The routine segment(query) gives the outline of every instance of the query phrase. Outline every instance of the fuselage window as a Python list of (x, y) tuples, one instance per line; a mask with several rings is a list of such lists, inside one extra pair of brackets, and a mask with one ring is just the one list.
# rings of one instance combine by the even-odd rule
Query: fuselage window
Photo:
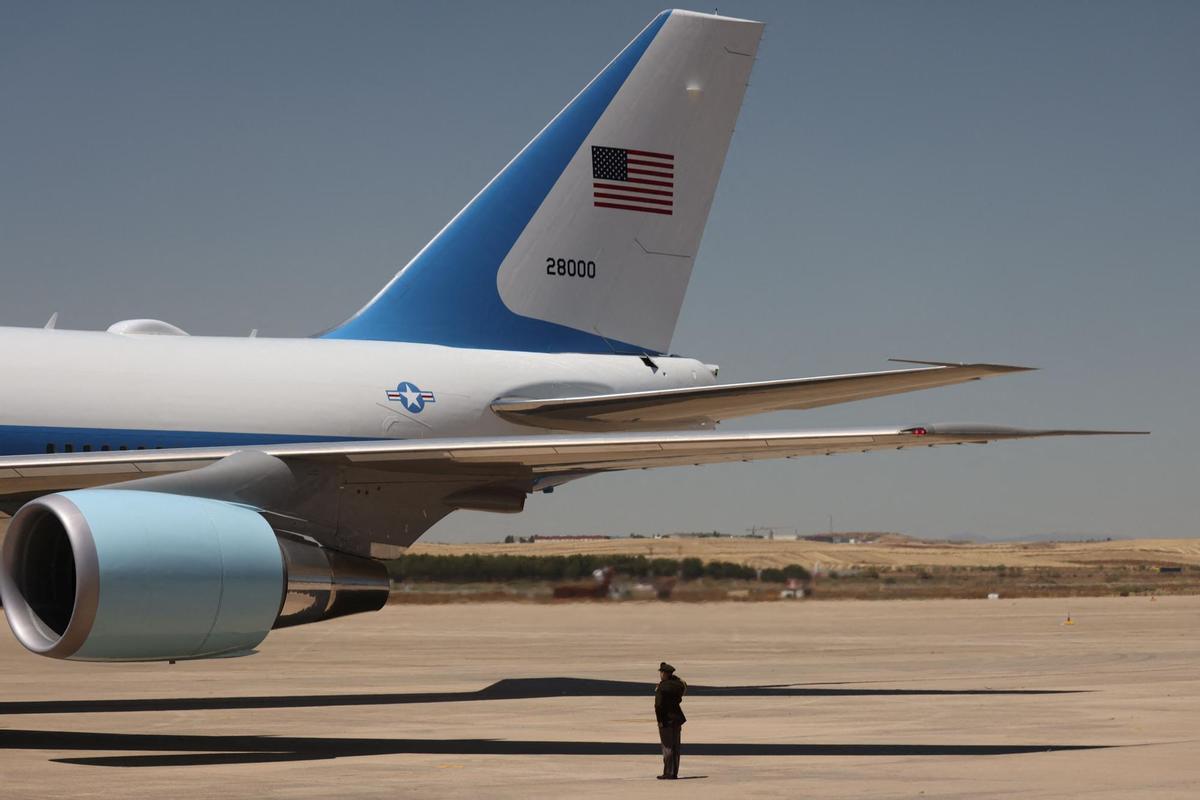
[(120, 445), (118, 450), (125, 451), (129, 448), (125, 445)]
[(92, 446), (90, 444), (86, 444), (82, 446), (82, 451), (85, 452), (89, 452), (92, 450)]
[(108, 451), (111, 449), (109, 445), (105, 444), (100, 446), (100, 450), (103, 451)]
[(74, 452), (74, 448), (73, 444), (67, 443), (69, 444), (64, 444), (64, 452), (69, 453)]
[(55, 453), (56, 448), (54, 443), (47, 443), (46, 446), (45, 452), (49, 454)]

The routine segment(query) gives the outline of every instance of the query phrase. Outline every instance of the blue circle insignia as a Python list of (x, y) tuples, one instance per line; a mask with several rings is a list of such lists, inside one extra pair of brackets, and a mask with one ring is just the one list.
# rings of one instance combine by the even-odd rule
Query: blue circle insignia
[(433, 392), (419, 389), (413, 382), (401, 381), (394, 390), (386, 390), (388, 401), (399, 402), (408, 413), (417, 414), (424, 410), (427, 403), (436, 402)]

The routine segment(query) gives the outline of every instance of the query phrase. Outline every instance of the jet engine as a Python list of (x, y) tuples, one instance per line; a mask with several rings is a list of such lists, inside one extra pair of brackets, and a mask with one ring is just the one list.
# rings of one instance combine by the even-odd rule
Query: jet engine
[(0, 594), (11, 629), (25, 648), (48, 657), (95, 661), (152, 661), (234, 656), (251, 652), (272, 628), (309, 623), (383, 607), (390, 587), (385, 568), (378, 562), (330, 550), (276, 531), (252, 508), (216, 500), (129, 489), (86, 489), (42, 496), (24, 505), (11, 520), (0, 554)]

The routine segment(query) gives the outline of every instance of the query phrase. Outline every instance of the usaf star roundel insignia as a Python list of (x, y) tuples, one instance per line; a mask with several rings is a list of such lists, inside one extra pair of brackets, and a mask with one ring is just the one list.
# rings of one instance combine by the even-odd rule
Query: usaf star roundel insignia
[(413, 414), (418, 414), (425, 408), (426, 404), (435, 402), (435, 397), (433, 392), (419, 389), (413, 382), (401, 381), (394, 390), (389, 389), (386, 393), (389, 401), (401, 403), (405, 410)]

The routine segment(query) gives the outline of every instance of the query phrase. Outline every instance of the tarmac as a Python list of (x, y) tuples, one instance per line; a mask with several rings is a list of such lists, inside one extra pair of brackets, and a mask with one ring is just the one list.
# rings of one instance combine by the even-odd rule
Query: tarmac
[[(1200, 597), (739, 603), (620, 603), (393, 605), (378, 613), (276, 632), (250, 657), (168, 664), (91, 664), (55, 661), (28, 654), (8, 634), (0, 634), (0, 790), (3, 798), (227, 798), (766, 797), (989, 798), (1194, 798), (1200, 795)], [(689, 684), (680, 782), (654, 781), (661, 767), (651, 697), (658, 661), (669, 660)]]

